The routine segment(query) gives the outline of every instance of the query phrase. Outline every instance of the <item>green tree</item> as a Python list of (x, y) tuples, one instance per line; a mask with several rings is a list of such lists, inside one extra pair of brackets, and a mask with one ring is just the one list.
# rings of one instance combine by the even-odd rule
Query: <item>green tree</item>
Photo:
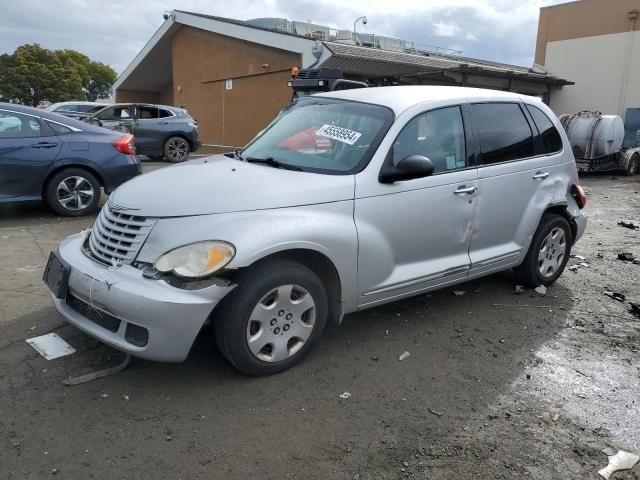
[(92, 101), (109, 96), (111, 86), (117, 77), (115, 71), (107, 65), (92, 61), (85, 54), (72, 50), (47, 50), (36, 44), (27, 44), (17, 48), (13, 54), (0, 54), (0, 94), (3, 100), (34, 106), (45, 100), (52, 102), (75, 100), (88, 100)]

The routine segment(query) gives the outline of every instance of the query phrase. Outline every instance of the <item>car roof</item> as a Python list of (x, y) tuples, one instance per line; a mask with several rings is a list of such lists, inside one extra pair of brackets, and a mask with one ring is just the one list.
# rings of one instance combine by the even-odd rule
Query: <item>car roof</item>
[(56, 106), (71, 105), (109, 105), (103, 103), (87, 101), (65, 101), (63, 102), (58, 102), (51, 104), (48, 108)]
[(132, 105), (143, 106), (162, 108), (170, 109), (175, 110), (183, 110), (178, 107), (160, 104), (155, 104), (140, 102), (123, 102), (121, 103), (105, 104), (105, 107), (132, 106)]
[(99, 133), (114, 133), (114, 131), (103, 128), (53, 112), (28, 106), (11, 103), (0, 102), (0, 109), (6, 109), (6, 110), (35, 116), (77, 129), (84, 132)]
[(352, 89), (316, 94), (312, 96), (333, 98), (381, 105), (390, 108), (397, 115), (413, 105), (423, 103), (447, 101), (455, 102), (482, 101), (519, 101), (525, 99), (542, 103), (537, 97), (531, 97), (515, 93), (495, 90), (452, 86), (390, 86), (388, 87), (377, 87)]

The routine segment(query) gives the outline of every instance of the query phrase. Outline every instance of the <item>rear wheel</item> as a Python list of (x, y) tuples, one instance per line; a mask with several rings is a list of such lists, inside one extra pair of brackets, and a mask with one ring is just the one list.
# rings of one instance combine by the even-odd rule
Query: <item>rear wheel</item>
[(214, 323), (216, 340), (221, 352), (237, 369), (248, 375), (261, 376), (272, 374), (288, 369), (301, 361), (321, 334), (326, 324), (328, 309), (327, 295), (322, 283), (315, 273), (305, 266), (289, 260), (274, 259), (264, 261), (239, 275), (233, 281), (238, 285), (225, 299), (215, 314)]
[(47, 203), (56, 213), (66, 216), (81, 216), (90, 213), (96, 209), (101, 195), (100, 185), (95, 176), (85, 170), (77, 168), (69, 168), (61, 171), (56, 174), (48, 181), (45, 194)]
[(572, 242), (572, 232), (568, 221), (562, 216), (555, 214), (545, 214), (533, 238), (528, 252), (522, 264), (514, 270), (518, 282), (533, 289), (541, 284), (547, 286), (553, 284), (562, 273), (569, 258)]
[(625, 172), (624, 171), (625, 176), (633, 176), (637, 173), (640, 166), (640, 155), (636, 154), (632, 155), (627, 165)]
[(165, 143), (164, 148), (164, 157), (170, 162), (175, 163), (179, 163), (187, 160), (190, 152), (189, 144), (185, 138), (177, 136), (169, 138)]

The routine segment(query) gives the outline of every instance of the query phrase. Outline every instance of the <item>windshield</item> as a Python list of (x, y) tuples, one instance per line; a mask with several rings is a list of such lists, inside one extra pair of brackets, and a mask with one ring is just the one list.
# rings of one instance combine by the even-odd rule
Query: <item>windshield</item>
[(345, 174), (356, 173), (365, 167), (394, 119), (392, 111), (382, 106), (318, 97), (304, 97), (298, 99), (281, 111), (274, 121), (253, 140), (242, 152), (243, 159), (247, 161), (269, 161), (271, 165), (279, 164), (306, 171), (335, 174)]

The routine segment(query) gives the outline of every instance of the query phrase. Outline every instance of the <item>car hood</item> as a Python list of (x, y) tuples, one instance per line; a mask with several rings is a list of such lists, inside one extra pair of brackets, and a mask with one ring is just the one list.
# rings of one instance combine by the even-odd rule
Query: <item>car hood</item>
[(220, 155), (203, 158), (164, 168), (136, 177), (122, 185), (111, 195), (109, 202), (112, 207), (129, 214), (150, 217), (173, 217), (235, 212), (290, 207), (348, 200), (354, 199), (354, 175), (329, 175), (288, 170), (239, 161)]

